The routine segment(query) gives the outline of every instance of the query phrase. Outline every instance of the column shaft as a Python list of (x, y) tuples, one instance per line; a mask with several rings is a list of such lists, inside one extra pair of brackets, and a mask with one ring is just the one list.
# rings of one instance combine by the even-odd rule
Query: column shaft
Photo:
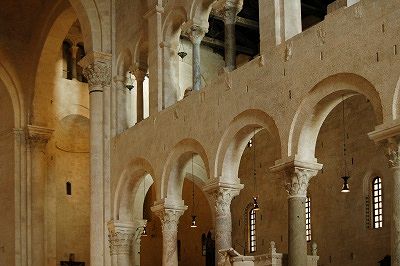
[(398, 166), (392, 168), (393, 178), (392, 201), (392, 210), (391, 233), (391, 261), (392, 259), (391, 265), (396, 266), (400, 266), (400, 167)]
[(230, 71), (234, 70), (236, 67), (236, 42), (235, 27), (235, 23), (230, 23), (225, 20), (225, 64), (226, 68)]
[(288, 208), (289, 229), (288, 227), (289, 244), (288, 248), (289, 258), (289, 266), (307, 266), (307, 244), (306, 240), (305, 209), (305, 197), (291, 197), (288, 201), (289, 204)]
[(144, 86), (143, 81), (144, 83), (146, 71), (139, 69), (138, 69), (134, 72), (137, 83), (137, 123), (138, 123), (144, 119)]
[(201, 70), (200, 47), (200, 43), (194, 42), (193, 43), (193, 47), (192, 51), (193, 55), (193, 78), (193, 90), (198, 91), (201, 89)]

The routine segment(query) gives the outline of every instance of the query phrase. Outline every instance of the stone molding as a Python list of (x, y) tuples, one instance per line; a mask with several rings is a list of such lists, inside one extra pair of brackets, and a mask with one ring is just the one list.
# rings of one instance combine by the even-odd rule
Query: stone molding
[(165, 203), (161, 203), (151, 207), (151, 210), (160, 218), (162, 225), (162, 229), (163, 233), (166, 232), (177, 232), (177, 226), (179, 222), (179, 219), (184, 212), (187, 208), (188, 207), (183, 205), (179, 206), (167, 206), (169, 205)]
[(102, 91), (102, 87), (111, 85), (111, 54), (105, 53), (96, 52), (92, 52), (79, 61), (79, 65), (83, 68), (83, 74), (88, 81), (89, 85), (89, 91), (91, 92), (95, 90), (98, 91)]
[(208, 27), (204, 26), (203, 26), (192, 21), (188, 21), (190, 22), (186, 22), (182, 27), (182, 32), (187, 35), (193, 44), (200, 44), (203, 39), (205, 35), (208, 31)]
[(26, 137), (27, 135), (27, 140), (32, 143), (45, 144), (48, 142), (52, 135), (54, 131), (54, 130), (49, 128), (31, 125), (28, 125), (26, 129), (27, 132)]
[(369, 138), (375, 142), (375, 143), (380, 145), (384, 147), (385, 151), (385, 155), (388, 160), (388, 164), (389, 168), (400, 168), (400, 119), (397, 119), (385, 124), (379, 125), (375, 128), (375, 131), (368, 133)]
[(108, 227), (109, 235), (108, 233), (109, 240), (110, 254), (113, 255), (130, 254), (132, 246), (132, 242), (134, 238), (136, 230), (134, 224), (131, 222), (110, 221), (107, 225)]

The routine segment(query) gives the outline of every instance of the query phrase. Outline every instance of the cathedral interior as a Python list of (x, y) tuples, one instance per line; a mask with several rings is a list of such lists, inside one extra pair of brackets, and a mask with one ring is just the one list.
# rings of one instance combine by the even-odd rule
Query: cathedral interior
[(0, 266), (329, 266), (400, 266), (400, 1), (394, 0), (1, 0), (0, 16)]

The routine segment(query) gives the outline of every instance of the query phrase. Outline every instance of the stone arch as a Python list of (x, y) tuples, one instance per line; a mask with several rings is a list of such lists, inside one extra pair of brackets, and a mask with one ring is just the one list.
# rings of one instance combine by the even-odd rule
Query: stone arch
[(300, 160), (315, 161), (315, 150), (316, 142), (320, 128), (328, 115), (342, 100), (358, 94), (364, 95), (371, 103), (375, 112), (378, 124), (382, 124), (383, 118), (381, 100), (379, 94), (371, 83), (364, 78), (358, 75), (350, 73), (339, 73), (326, 78), (320, 82), (312, 89), (301, 103), (295, 115), (290, 128), (288, 146), (288, 156), (297, 156)]
[(123, 50), (118, 57), (117, 62), (117, 74), (125, 77), (126, 73), (132, 66), (132, 55), (131, 51), (127, 48)]
[[(201, 187), (209, 179), (210, 175), (208, 157), (206, 152), (202, 145), (197, 140), (191, 139), (184, 139), (175, 146), (170, 153), (166, 161), (163, 171), (161, 183), (161, 194), (163, 198), (167, 198), (179, 202), (182, 198), (182, 193), (184, 178), (186, 177), (185, 172), (187, 163), (190, 162), (193, 154), (198, 154), (194, 158), (196, 166), (196, 172), (193, 171), (195, 183)], [(207, 176), (198, 176), (205, 173)]]
[[(106, 1), (86, 0), (68, 0), (75, 11), (82, 28), (83, 38), (86, 45), (85, 46), (86, 53), (89, 53), (91, 51), (106, 51), (110, 49), (110, 44), (105, 40), (104, 40), (103, 36), (107, 36), (106, 31), (110, 26), (103, 25), (106, 20), (101, 20), (102, 15), (101, 8), (102, 7), (106, 8), (108, 5)], [(108, 12), (110, 10), (105, 10)]]
[(134, 67), (139, 67), (137, 68), (143, 67), (147, 67), (148, 63), (147, 61), (148, 59), (148, 40), (146, 36), (146, 33), (143, 29), (140, 33), (138, 38), (135, 44), (133, 54), (133, 61)]
[(399, 82), (397, 82), (393, 97), (392, 109), (392, 113), (393, 119), (394, 120), (400, 117), (400, 81), (400, 77), (398, 81)]
[(208, 29), (209, 22), (208, 24), (208, 19), (210, 14), (212, 10), (213, 4), (217, 1), (215, 0), (197, 0), (193, 1), (190, 7), (189, 16), (189, 18), (195, 22), (195, 23), (203, 26)]
[(253, 135), (255, 131), (266, 129), (277, 144), (277, 154), (281, 155), (281, 143), (278, 129), (273, 119), (263, 111), (255, 109), (250, 109), (243, 112), (234, 118), (223, 135), (218, 147), (215, 164), (215, 171), (214, 173), (216, 177), (221, 177), (229, 182), (239, 182), (238, 175), (239, 166), (242, 154), (247, 144)]
[[(113, 216), (113, 220), (132, 221), (142, 216), (143, 210), (144, 196), (149, 190), (155, 179), (154, 171), (150, 163), (146, 159), (140, 158), (135, 158), (125, 167), (118, 181), (114, 196)], [(144, 195), (140, 192), (145, 191)]]
[(14, 69), (9, 62), (2, 52), (0, 50), (0, 83), (2, 83), (7, 91), (10, 97), (12, 105), (13, 111), (13, 119), (14, 128), (21, 128), (25, 123), (24, 99), (23, 99), (19, 83), (15, 73)]
[(166, 16), (163, 26), (162, 30), (163, 34), (163, 40), (167, 42), (174, 43), (174, 44), (179, 42), (179, 38), (182, 24), (187, 21), (188, 17), (187, 18), (187, 13), (184, 7), (182, 6), (177, 6), (169, 12)]

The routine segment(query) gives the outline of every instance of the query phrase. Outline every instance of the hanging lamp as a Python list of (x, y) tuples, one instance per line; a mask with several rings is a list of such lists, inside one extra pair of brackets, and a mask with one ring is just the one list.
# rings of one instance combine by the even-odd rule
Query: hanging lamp
[(195, 209), (195, 193), (194, 188), (195, 190), (194, 183), (194, 164), (193, 160), (194, 154), (192, 153), (191, 167), (192, 167), (191, 171), (192, 179), (192, 217), (191, 228), (197, 228), (196, 220)]
[[(144, 176), (143, 185), (143, 206), (144, 204), (145, 198), (146, 192), (145, 194), (146, 175)], [(146, 237), (147, 235), (147, 222), (146, 220), (146, 224), (143, 225), (143, 230), (141, 235), (142, 237)]]
[(134, 90), (134, 84), (132, 78), (132, 72), (130, 71), (129, 70), (128, 75), (127, 81), (125, 86), (130, 92), (133, 88)]
[(343, 133), (343, 154), (344, 172), (344, 176), (340, 177), (343, 179), (343, 186), (341, 191), (342, 193), (346, 193), (350, 192), (348, 181), (348, 180), (350, 177), (348, 174), (347, 170), (347, 166), (346, 153), (347, 152), (346, 147), (346, 139), (345, 114), (345, 110), (344, 95), (342, 95), (342, 113)]
[(254, 188), (253, 205), (253, 209), (254, 211), (258, 211), (260, 209), (258, 204), (257, 199), (258, 197), (256, 196), (257, 192), (256, 175), (256, 151), (255, 138), (255, 134), (256, 128), (254, 128), (253, 137), (251, 143), (252, 145), (249, 147), (253, 146), (253, 174)]
[(182, 60), (183, 62), (183, 59), (187, 56), (187, 52), (185, 52), (184, 47), (181, 41), (180, 40), (179, 50), (177, 54), (178, 54), (178, 55)]

